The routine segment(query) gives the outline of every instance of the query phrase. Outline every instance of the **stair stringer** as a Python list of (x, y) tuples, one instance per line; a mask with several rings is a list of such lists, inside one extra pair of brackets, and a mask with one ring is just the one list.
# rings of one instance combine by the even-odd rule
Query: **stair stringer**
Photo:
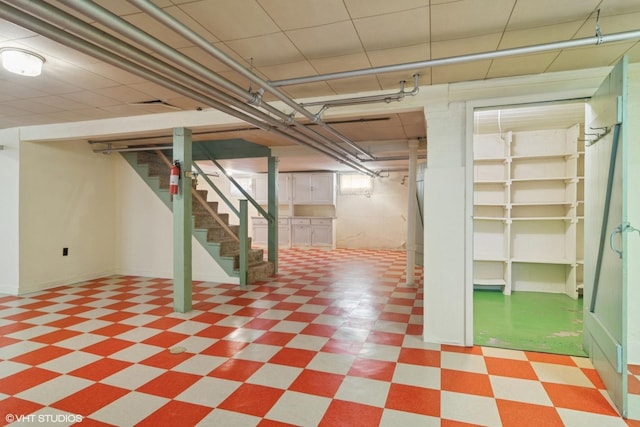
[[(239, 278), (239, 272), (235, 267), (236, 262), (234, 256), (226, 256), (221, 254), (221, 243), (207, 241), (208, 228), (196, 228), (195, 223), (195, 215), (192, 215), (192, 234), (209, 255), (214, 259), (227, 275)], [(122, 156), (165, 205), (171, 212), (173, 206), (168, 189), (161, 188), (160, 183), (160, 177), (156, 176), (149, 176), (149, 164), (145, 163), (138, 163), (136, 153), (128, 152), (120, 152)]]

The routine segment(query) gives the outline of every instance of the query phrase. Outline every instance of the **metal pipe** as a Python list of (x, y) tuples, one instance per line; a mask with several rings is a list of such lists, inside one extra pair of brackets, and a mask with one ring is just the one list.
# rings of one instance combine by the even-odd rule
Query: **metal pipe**
[[(244, 77), (257, 84), (296, 111), (311, 120), (316, 120), (316, 116), (301, 106), (277, 88), (273, 87), (267, 82), (247, 69), (203, 38), (185, 25), (168, 14), (148, 0), (127, 0), (132, 4), (204, 50)], [(368, 157), (371, 155), (339, 132), (320, 121), (317, 123), (333, 135), (358, 152)], [(80, 2), (69, 0), (62, 1), (69, 6), (80, 4)]]
[[(215, 89), (216, 95), (223, 102), (258, 116), (263, 120), (283, 129), (288, 128), (290, 121), (296, 129), (316, 140), (321, 140), (323, 144), (333, 147), (331, 151), (339, 151), (338, 155), (352, 156), (352, 160), (358, 160), (353, 154), (335, 142), (295, 121), (288, 115), (266, 103), (256, 102), (255, 94), (250, 94), (246, 91), (232, 82), (206, 68), (199, 63), (139, 29), (101, 6), (90, 2), (78, 2), (74, 0), (59, 0), (65, 5), (80, 12), (110, 28), (116, 29), (119, 33), (174, 62), (230, 92), (244, 100), (245, 104), (223, 92)], [(200, 91), (204, 83), (194, 80), (192, 76), (187, 76), (181, 71), (166, 64), (161, 65), (157, 64), (151, 68), (170, 74), (176, 80), (176, 73), (183, 75), (182, 83), (196, 85), (200, 83)], [(120, 51), (122, 41), (104, 33), (105, 38), (111, 37), (112, 40), (108, 40), (111, 50)], [(282, 124), (278, 123), (271, 117), (254, 108), (254, 105), (264, 109), (283, 120)], [(145, 64), (149, 66), (147, 61), (157, 61), (157, 59), (139, 50), (137, 56), (147, 56)], [(86, 32), (91, 31), (92, 27), (83, 29), (83, 36), (86, 37)], [(340, 135), (345, 143), (352, 144), (351, 141)], [(52, 8), (45, 17), (57, 9)], [(74, 19), (70, 14), (68, 18), (63, 19)], [(57, 11), (58, 15), (65, 12)], [(103, 43), (102, 39), (97, 43)], [(209, 91), (215, 88), (209, 87)]]
[(158, 84), (169, 89), (249, 123), (264, 130), (276, 133), (296, 143), (306, 145), (313, 149), (317, 150), (339, 162), (368, 175), (375, 177), (376, 173), (353, 161), (338, 156), (327, 147), (321, 144), (311, 145), (306, 143), (292, 135), (271, 127), (248, 115), (227, 106), (213, 99), (168, 79), (151, 70), (142, 68), (132, 62), (118, 56), (98, 46), (94, 45), (33, 16), (7, 5), (0, 3), (0, 9), (3, 13), (4, 18), (14, 23), (88, 55), (96, 58)]
[(392, 65), (310, 76), (268, 82), (271, 86), (276, 87), (325, 81), (330, 80), (356, 77), (393, 72), (408, 71), (425, 68), (456, 64), (473, 61), (499, 58), (518, 55), (523, 55), (554, 50), (601, 44), (640, 39), (640, 29), (631, 31), (564, 41), (485, 52), (442, 58)]
[[(317, 144), (319, 139), (323, 144), (330, 146), (335, 155), (342, 156), (351, 156), (351, 160), (359, 160), (347, 150), (325, 137), (299, 123), (293, 123), (297, 127), (293, 131), (288, 124), (281, 122), (249, 105), (205, 83), (187, 75), (182, 71), (140, 50), (94, 28), (83, 21), (56, 9), (38, 2), (30, 9), (39, 8), (45, 12), (45, 16), (56, 19), (55, 23), (61, 26), (70, 26), (83, 37), (89, 38), (96, 44), (106, 43), (108, 48), (117, 53), (132, 58), (151, 69), (160, 70), (174, 79), (188, 86), (194, 86), (200, 91), (216, 98), (226, 104), (249, 113), (283, 131), (294, 134), (298, 131), (313, 139), (309, 144)], [(182, 54), (97, 5), (84, 3), (81, 12), (90, 11), (90, 17), (108, 26), (113, 27), (117, 24), (117, 28), (121, 33), (140, 44), (152, 50), (160, 53), (170, 60), (195, 73), (206, 79), (210, 79), (226, 89), (233, 89), (233, 93), (241, 95), (247, 103), (252, 104), (252, 97), (239, 87), (207, 69), (197, 62)], [(289, 121), (289, 116), (266, 104), (262, 104), (263, 108), (285, 120)], [(67, 4), (71, 6), (79, 3), (72, 1)]]
[(359, 97), (346, 98), (324, 101), (319, 101), (304, 103), (299, 104), (306, 107), (309, 106), (314, 106), (323, 105), (321, 112), (329, 108), (350, 105), (358, 105), (362, 104), (384, 102), (388, 103), (402, 100), (406, 96), (415, 96), (419, 91), (419, 74), (413, 74), (414, 80), (414, 88), (410, 91), (405, 91), (404, 89), (405, 81), (401, 81), (401, 90), (395, 93), (375, 95)]

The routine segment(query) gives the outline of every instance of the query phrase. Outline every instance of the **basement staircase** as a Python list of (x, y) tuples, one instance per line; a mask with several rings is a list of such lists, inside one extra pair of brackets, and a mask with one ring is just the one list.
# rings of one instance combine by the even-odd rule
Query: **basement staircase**
[[(193, 189), (192, 195), (193, 235), (204, 248), (229, 276), (241, 278), (241, 285), (243, 281), (240, 269), (240, 259), (239, 225), (229, 225), (229, 214), (223, 213), (218, 213), (218, 202), (207, 202), (208, 191)], [(173, 205), (169, 191), (169, 176), (170, 168), (163, 156), (154, 151), (142, 151), (140, 152), (124, 152), (120, 153), (168, 208), (172, 211)], [(260, 249), (252, 249), (250, 238), (247, 258), (246, 284), (268, 280), (274, 273), (274, 263), (264, 260), (264, 251)]]

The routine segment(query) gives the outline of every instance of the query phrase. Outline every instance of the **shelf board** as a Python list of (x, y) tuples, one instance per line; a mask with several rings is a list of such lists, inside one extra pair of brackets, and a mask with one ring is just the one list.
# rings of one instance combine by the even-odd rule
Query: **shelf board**
[(510, 219), (513, 221), (557, 221), (561, 220), (565, 221), (573, 219), (571, 217), (567, 217), (563, 216), (561, 217), (511, 217)]
[(501, 207), (506, 207), (506, 203), (474, 203), (474, 206), (484, 206)]
[(574, 203), (573, 202), (567, 201), (561, 201), (557, 202), (530, 202), (532, 203), (522, 202), (512, 203), (510, 204), (512, 207), (516, 207), (523, 206), (521, 207), (534, 206), (556, 206), (561, 205), (566, 206), (570, 206)]
[(560, 181), (569, 182), (575, 178), (571, 177), (563, 176), (565, 177), (541, 177), (519, 178), (513, 178), (512, 177), (511, 182), (527, 182), (556, 181)]
[(474, 162), (504, 162), (506, 161), (506, 157), (487, 157), (483, 158), (482, 157), (478, 158), (474, 158)]
[(475, 258), (474, 256), (474, 261), (487, 262), (499, 262), (503, 263), (507, 261), (506, 258), (502, 257), (482, 257), (476, 256)]
[(520, 258), (514, 257), (510, 260), (515, 263), (522, 263), (541, 264), (545, 264), (568, 265), (572, 265), (573, 263), (572, 261), (565, 259), (551, 259), (529, 258)]
[(570, 153), (564, 152), (566, 153), (545, 154), (525, 155), (515, 155), (511, 156), (511, 159), (516, 160), (526, 160), (540, 159), (563, 158), (570, 157), (578, 154), (576, 153)]
[(489, 286), (505, 286), (507, 282), (503, 279), (474, 279), (473, 282), (474, 285)]
[(491, 217), (487, 217), (475, 216), (472, 218), (475, 220), (494, 221), (506, 221), (506, 218)]
[(474, 181), (474, 184), (495, 184), (493, 185), (500, 184), (504, 185), (508, 182), (507, 181), (503, 179), (504, 180), (478, 180)]

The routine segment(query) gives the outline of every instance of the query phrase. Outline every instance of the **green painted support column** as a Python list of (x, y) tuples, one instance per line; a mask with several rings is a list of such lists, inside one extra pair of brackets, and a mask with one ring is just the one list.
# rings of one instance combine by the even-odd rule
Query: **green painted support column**
[(270, 156), (268, 159), (268, 212), (274, 219), (268, 226), (268, 260), (274, 264), (274, 272), (278, 272), (278, 186), (278, 161), (277, 157)]
[(239, 202), (239, 217), (240, 223), (239, 236), (240, 240), (239, 245), (239, 261), (240, 285), (242, 288), (246, 288), (248, 276), (248, 205), (248, 201), (242, 198)]
[(173, 159), (180, 161), (181, 175), (178, 194), (173, 197), (173, 218), (174, 246), (173, 257), (174, 261), (173, 276), (173, 289), (174, 311), (179, 312), (189, 312), (192, 307), (192, 182), (191, 174), (192, 148), (191, 130), (186, 128), (174, 128), (173, 133)]

